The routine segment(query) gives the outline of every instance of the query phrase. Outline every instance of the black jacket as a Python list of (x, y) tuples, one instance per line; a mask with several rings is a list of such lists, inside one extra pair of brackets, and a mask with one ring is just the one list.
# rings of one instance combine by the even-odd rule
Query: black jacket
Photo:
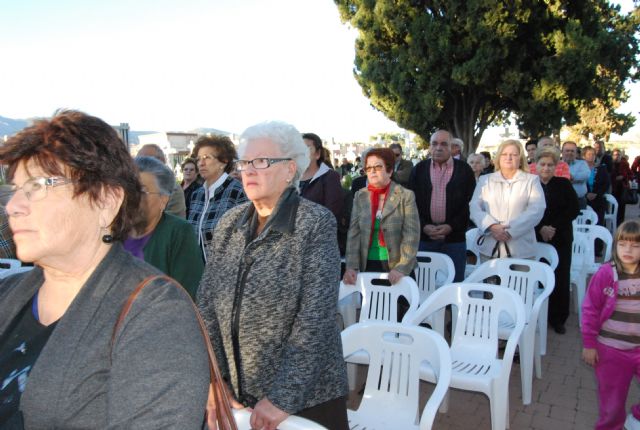
[[(472, 170), (468, 164), (454, 158), (454, 164), (452, 176), (446, 187), (446, 210), (445, 223), (452, 227), (452, 232), (445, 238), (445, 242), (462, 242), (466, 240), (465, 235), (470, 219), (469, 204), (476, 185), (476, 181)], [(421, 230), (428, 224), (433, 224), (430, 213), (432, 186), (430, 175), (430, 167), (433, 160), (429, 159), (420, 162), (413, 168), (408, 187), (414, 191), (420, 219), (421, 233), (421, 241), (428, 241), (432, 240)]]

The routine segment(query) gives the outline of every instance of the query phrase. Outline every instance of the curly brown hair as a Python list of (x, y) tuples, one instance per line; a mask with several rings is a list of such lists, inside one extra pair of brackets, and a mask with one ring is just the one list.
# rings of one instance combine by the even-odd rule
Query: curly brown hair
[(213, 135), (211, 136), (202, 136), (197, 140), (192, 153), (191, 158), (196, 159), (199, 150), (203, 147), (210, 147), (216, 149), (217, 153), (216, 157), (221, 162), (226, 164), (224, 172), (231, 173), (234, 167), (234, 160), (238, 158), (236, 149), (233, 143), (229, 137), (220, 135)]
[(136, 168), (126, 146), (112, 127), (100, 119), (79, 111), (69, 110), (56, 111), (52, 118), (37, 120), (29, 127), (8, 139), (5, 145), (0, 148), (0, 162), (8, 166), (8, 179), (12, 180), (18, 165), (33, 160), (47, 175), (67, 177), (73, 181), (74, 197), (86, 194), (91, 205), (100, 205), (105, 192), (122, 190), (124, 198), (119, 211), (109, 227), (114, 240), (124, 240), (131, 229), (134, 215), (138, 209), (141, 193), (141, 186), (138, 179)]

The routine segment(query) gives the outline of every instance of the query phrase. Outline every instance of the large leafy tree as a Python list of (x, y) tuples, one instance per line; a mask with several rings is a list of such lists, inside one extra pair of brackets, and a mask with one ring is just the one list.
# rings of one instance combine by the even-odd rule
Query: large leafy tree
[(434, 129), (445, 127), (465, 141), (465, 152), (474, 152), (486, 127), (507, 120), (513, 113), (525, 134), (536, 135), (558, 130), (563, 123), (571, 124), (578, 121), (580, 109), (598, 103), (608, 108), (627, 97), (623, 84), (636, 78), (638, 16), (636, 12), (626, 15), (621, 14), (618, 7), (601, 0), (440, 0), (335, 0), (343, 20), (358, 29), (354, 74), (372, 105), (400, 125), (427, 139)]

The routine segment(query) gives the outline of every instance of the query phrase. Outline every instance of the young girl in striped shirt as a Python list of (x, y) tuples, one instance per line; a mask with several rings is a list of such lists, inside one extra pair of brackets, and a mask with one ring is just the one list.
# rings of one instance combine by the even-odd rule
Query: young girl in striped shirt
[[(582, 356), (585, 362), (594, 367), (598, 384), (599, 417), (595, 430), (620, 430), (625, 423), (625, 405), (630, 383), (633, 377), (640, 378), (640, 222), (633, 220), (629, 220), (620, 225), (615, 235), (613, 246), (613, 261), (603, 264), (592, 278), (582, 308), (582, 327), (583, 349)], [(640, 420), (640, 404), (635, 404), (627, 421), (627, 425), (634, 421)]]

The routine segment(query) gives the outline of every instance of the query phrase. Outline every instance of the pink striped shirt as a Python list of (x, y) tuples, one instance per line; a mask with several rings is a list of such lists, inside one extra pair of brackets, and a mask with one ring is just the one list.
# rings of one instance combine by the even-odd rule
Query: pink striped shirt
[(598, 336), (598, 341), (608, 346), (623, 350), (628, 350), (640, 346), (640, 275), (631, 275), (620, 272), (618, 294), (616, 300), (616, 306), (614, 311), (610, 318), (604, 322)]
[(441, 224), (445, 222), (446, 218), (446, 187), (452, 176), (454, 163), (452, 156), (448, 160), (440, 165), (432, 160), (430, 171), (430, 176), (432, 187), (430, 213), (432, 221), (437, 224)]

